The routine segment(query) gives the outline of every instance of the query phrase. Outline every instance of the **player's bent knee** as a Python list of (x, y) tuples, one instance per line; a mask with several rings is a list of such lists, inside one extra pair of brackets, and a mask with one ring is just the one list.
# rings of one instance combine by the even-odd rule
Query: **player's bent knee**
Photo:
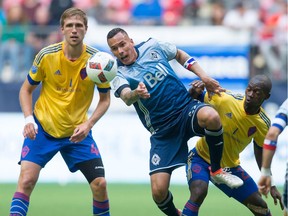
[(199, 122), (199, 125), (203, 127), (203, 128), (207, 128), (209, 125), (209, 129), (219, 129), (221, 126), (221, 122), (220, 117), (217, 111), (213, 108), (209, 106), (206, 106), (202, 108), (198, 111), (197, 117)]

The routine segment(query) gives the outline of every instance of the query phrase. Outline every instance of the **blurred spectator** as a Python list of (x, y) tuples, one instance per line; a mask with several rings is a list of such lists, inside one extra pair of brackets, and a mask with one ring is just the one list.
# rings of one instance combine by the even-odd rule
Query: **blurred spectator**
[(22, 5), (24, 12), (26, 15), (30, 23), (35, 22), (35, 15), (37, 8), (39, 8), (41, 6), (41, 2), (38, 0), (23, 0), (22, 3)]
[(225, 7), (222, 1), (213, 1), (211, 4), (211, 13), (210, 24), (214, 26), (219, 26), (223, 24), (223, 20), (225, 15)]
[(91, 0), (91, 7), (89, 7), (86, 11), (88, 16), (94, 18), (97, 22), (100, 25), (109, 24), (109, 20), (108, 22), (107, 17), (106, 13), (107, 13), (105, 5), (104, 4), (103, 5), (101, 0)]
[(4, 69), (11, 69), (11, 74), (15, 76), (15, 80), (19, 78), (19, 74), (25, 70), (29, 69), (29, 61), (27, 53), (25, 53), (27, 50), (25, 46), (25, 36), (27, 32), (27, 24), (25, 15), (23, 10), (20, 4), (14, 3), (16, 4), (10, 4), (6, 9), (6, 22), (4, 22), (2, 28), (0, 52), (0, 76), (3, 80), (3, 75)]
[(158, 25), (162, 24), (162, 14), (163, 10), (158, 0), (143, 0), (136, 4), (132, 10), (133, 24), (140, 25)]
[(267, 67), (269, 72), (275, 80), (287, 80), (287, 56), (288, 34), (288, 16), (287, 18), (288, 2), (285, 0), (275, 0), (271, 6), (264, 9), (264, 5), (261, 5), (261, 18), (262, 24), (259, 33), (259, 37), (258, 39), (260, 52), (263, 56)]
[(163, 24), (169, 26), (173, 26), (181, 24), (183, 16), (184, 8), (184, 1), (182, 0), (164, 0), (162, 1), (163, 11)]
[(224, 17), (223, 24), (223, 25), (231, 28), (237, 30), (247, 30), (251, 31), (251, 33), (255, 30), (258, 23), (258, 13), (256, 10), (248, 8), (244, 3), (243, 1), (238, 1), (235, 6), (234, 9), (228, 11)]
[(30, 63), (33, 61), (35, 54), (39, 52), (42, 48), (47, 46), (47, 45), (55, 43), (61, 40), (61, 38), (59, 32), (55, 27), (51, 25), (51, 21), (49, 12), (49, 8), (45, 7), (46, 6), (42, 6), (36, 9), (34, 22), (32, 24), (29, 29), (30, 29), (26, 39), (26, 43), (29, 45), (31, 52), (30, 57), (31, 55), (31, 59)]
[(107, 2), (106, 9), (106, 16), (109, 23), (109, 24), (118, 25), (126, 25), (130, 24), (132, 4), (130, 0), (120, 0), (122, 1), (116, 0), (110, 0)]
[(201, 2), (200, 4), (199, 0), (186, 0), (185, 6), (183, 14), (183, 19), (184, 23), (189, 24), (187, 25), (195, 24), (197, 22), (199, 9)]
[(95, 0), (73, 0), (74, 6), (81, 9), (86, 12), (87, 10), (93, 6), (93, 1)]
[(59, 21), (62, 13), (67, 9), (74, 6), (74, 4), (72, 0), (51, 0), (49, 11), (50, 13), (52, 26), (53, 25), (59, 26)]

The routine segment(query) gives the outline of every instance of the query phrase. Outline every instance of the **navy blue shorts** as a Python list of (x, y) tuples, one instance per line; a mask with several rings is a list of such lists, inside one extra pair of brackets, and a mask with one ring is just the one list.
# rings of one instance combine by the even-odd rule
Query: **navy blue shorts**
[(99, 150), (94, 140), (90, 131), (88, 135), (84, 140), (79, 143), (73, 143), (69, 141), (69, 138), (64, 138), (58, 139), (47, 135), (44, 131), (40, 124), (37, 121), (38, 127), (38, 133), (35, 140), (32, 140), (28, 138), (25, 139), (23, 145), (21, 155), (20, 164), (22, 160), (23, 161), (28, 161), (33, 162), (44, 168), (47, 163), (54, 157), (56, 153), (60, 152), (68, 167), (71, 172), (75, 172), (79, 169), (76, 166), (78, 163), (97, 158), (101, 158)]
[[(241, 203), (246, 199), (253, 193), (258, 191), (258, 188), (256, 184), (249, 174), (240, 166), (230, 168), (224, 168), (225, 171), (237, 176), (243, 180), (244, 184), (238, 188), (232, 189), (224, 184), (216, 184), (214, 185), (224, 192), (228, 197), (232, 197)], [(186, 170), (188, 185), (190, 185), (192, 181), (197, 180), (201, 180), (207, 182), (209, 185), (210, 175), (209, 164), (201, 157), (197, 153), (196, 149), (194, 147), (189, 153), (187, 167), (186, 165)]]
[(187, 106), (174, 122), (170, 124), (170, 126), (165, 129), (154, 134), (150, 137), (151, 146), (150, 153), (150, 175), (156, 172), (164, 172), (171, 173), (175, 168), (186, 165), (187, 161), (188, 147), (188, 141), (191, 137), (196, 136), (204, 136), (204, 130), (198, 126), (198, 121), (196, 115), (200, 108), (208, 105), (200, 102), (196, 100), (194, 100)]

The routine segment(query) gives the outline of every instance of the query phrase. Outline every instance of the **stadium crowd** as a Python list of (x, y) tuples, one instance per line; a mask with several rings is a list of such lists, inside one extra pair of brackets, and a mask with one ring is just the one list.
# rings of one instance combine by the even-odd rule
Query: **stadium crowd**
[[(249, 30), (251, 33), (251, 76), (265, 71), (271, 74), (273, 79), (278, 80), (282, 80), (287, 78), (287, 43), (288, 39), (287, 34), (288, 27), (287, 20), (287, 16), (288, 0), (239, 0), (235, 1), (223, 0), (110, 0), (19, 0), (0, 0), (0, 82), (6, 82), (18, 80), (22, 81), (30, 67), (36, 53), (43, 47), (47, 45), (61, 40), (59, 32), (58, 24), (61, 13), (67, 8), (74, 6), (83, 9), (93, 21), (99, 25), (144, 25), (187, 26), (224, 26), (238, 30)], [(21, 56), (21, 58), (15, 58), (15, 56)]]

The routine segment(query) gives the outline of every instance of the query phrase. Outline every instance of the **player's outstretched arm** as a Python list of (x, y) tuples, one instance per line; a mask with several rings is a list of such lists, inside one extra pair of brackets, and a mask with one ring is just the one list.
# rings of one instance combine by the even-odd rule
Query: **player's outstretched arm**
[(128, 87), (124, 88), (121, 92), (120, 96), (123, 101), (129, 106), (136, 102), (139, 98), (141, 98), (146, 99), (150, 97), (150, 94), (147, 89), (144, 83), (142, 82), (140, 82), (137, 87), (136, 89), (132, 90)]
[(200, 80), (196, 80), (192, 82), (188, 85), (190, 86), (189, 90), (188, 90), (191, 97), (195, 99), (198, 99), (203, 92), (205, 87), (204, 83)]
[(103, 93), (99, 92), (99, 100), (96, 108), (90, 117), (87, 121), (77, 126), (74, 130), (74, 132), (70, 138), (70, 141), (76, 143), (81, 141), (86, 138), (86, 137), (91, 129), (106, 112), (108, 109), (110, 105), (110, 91), (109, 91), (105, 93)]
[(196, 75), (202, 80), (205, 85), (206, 89), (208, 93), (208, 98), (211, 99), (212, 95), (211, 93), (215, 93), (221, 96), (221, 92), (225, 92), (226, 90), (220, 86), (219, 82), (209, 76), (208, 75), (197, 62), (194, 58), (190, 56), (185, 52), (182, 50), (178, 49), (177, 54), (175, 58), (180, 64), (188, 70), (192, 72)]

